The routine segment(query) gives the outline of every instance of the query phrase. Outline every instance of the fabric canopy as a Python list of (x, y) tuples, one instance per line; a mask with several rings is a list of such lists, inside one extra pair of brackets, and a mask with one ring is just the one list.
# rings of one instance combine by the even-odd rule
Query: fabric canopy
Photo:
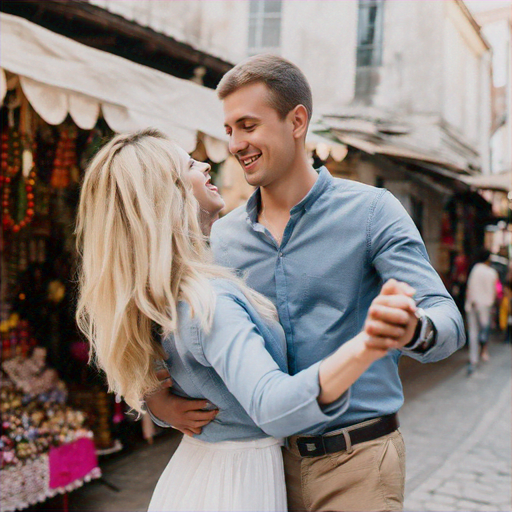
[[(48, 124), (60, 124), (69, 113), (79, 127), (89, 129), (94, 126), (101, 110), (106, 121), (114, 131), (120, 133), (148, 127), (154, 127), (160, 129), (189, 152), (195, 148), (197, 132), (201, 132), (213, 139), (226, 141), (221, 106), (213, 90), (87, 46), (55, 33), (19, 17), (1, 13), (0, 56), (2, 68), (19, 76), (22, 89), (34, 109)], [(226, 154), (210, 138), (208, 146), (214, 147), (216, 160)], [(4, 74), (2, 70), (2, 96), (4, 93)]]

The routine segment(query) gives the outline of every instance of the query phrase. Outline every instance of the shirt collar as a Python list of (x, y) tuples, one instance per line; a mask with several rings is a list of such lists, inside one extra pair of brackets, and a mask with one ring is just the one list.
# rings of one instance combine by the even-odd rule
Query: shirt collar
[[(316, 169), (319, 175), (313, 186), (306, 196), (296, 205), (290, 210), (291, 216), (301, 210), (307, 211), (329, 186), (333, 179), (331, 175), (325, 166)], [(261, 196), (259, 186), (248, 200), (246, 206), (247, 218), (251, 223), (256, 223), (259, 207), (261, 200)]]

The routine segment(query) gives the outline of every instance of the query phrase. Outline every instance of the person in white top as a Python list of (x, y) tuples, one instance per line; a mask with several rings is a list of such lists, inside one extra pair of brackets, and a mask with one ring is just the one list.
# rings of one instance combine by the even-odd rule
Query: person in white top
[[(490, 251), (483, 249), (479, 256), (478, 263), (475, 264), (469, 275), (466, 294), (465, 308), (468, 327), (469, 341), (469, 358), (468, 375), (472, 374), (480, 358), (484, 361), (489, 360), (487, 345), (490, 329), (492, 308), (496, 300), (496, 284), (499, 277), (497, 272), (490, 264)], [(480, 352), (479, 345), (481, 346)]]

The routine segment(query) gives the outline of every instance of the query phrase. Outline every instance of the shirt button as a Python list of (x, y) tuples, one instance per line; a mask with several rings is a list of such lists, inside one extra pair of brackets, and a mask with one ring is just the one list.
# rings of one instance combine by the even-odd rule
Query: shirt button
[(281, 251), (279, 254), (280, 259), (281, 258), (283, 257), (283, 253)]

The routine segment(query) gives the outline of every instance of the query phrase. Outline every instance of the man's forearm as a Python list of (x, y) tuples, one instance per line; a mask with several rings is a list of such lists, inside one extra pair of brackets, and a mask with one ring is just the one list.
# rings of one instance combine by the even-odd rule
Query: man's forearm
[(146, 411), (154, 423), (159, 426), (163, 428), (174, 428), (171, 424), (166, 422), (167, 421), (162, 420), (155, 416), (151, 410), (147, 400), (145, 400), (144, 403), (144, 407)]

